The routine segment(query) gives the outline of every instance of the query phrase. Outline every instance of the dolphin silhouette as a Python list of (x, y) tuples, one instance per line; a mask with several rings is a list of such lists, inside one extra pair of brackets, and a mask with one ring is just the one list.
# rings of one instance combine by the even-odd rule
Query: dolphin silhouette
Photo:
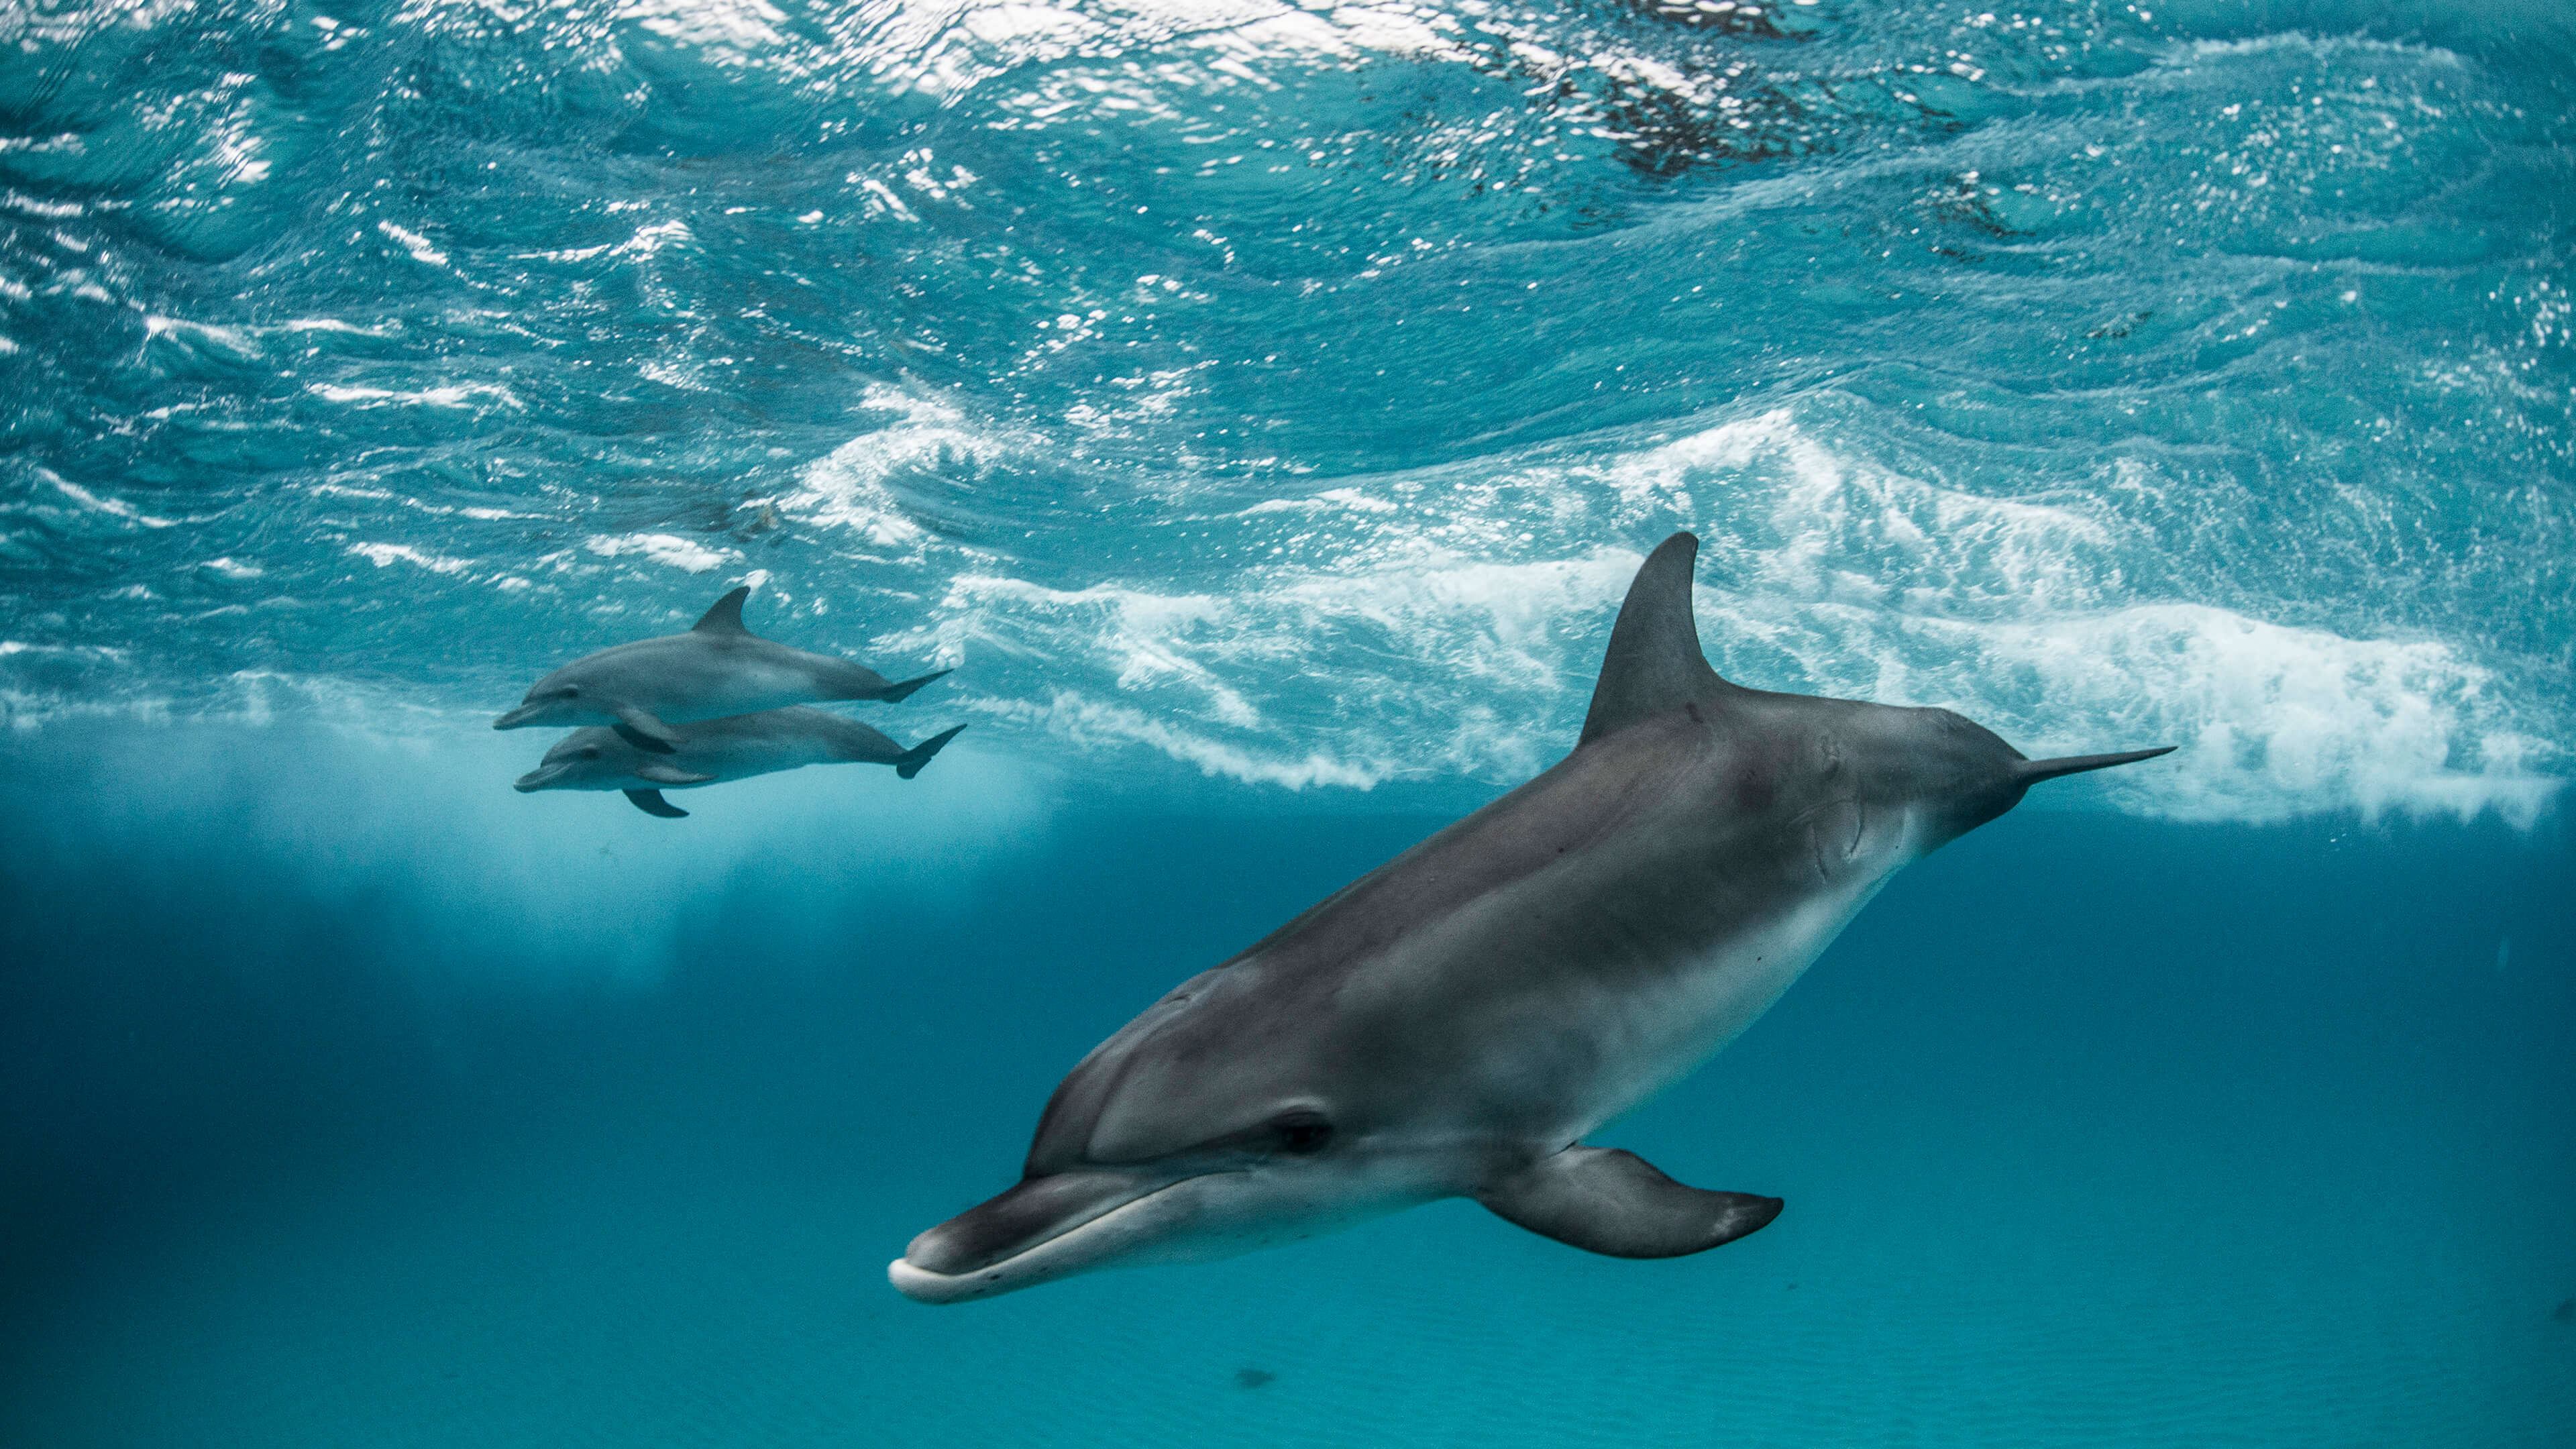
[(844, 659), (801, 651), (750, 634), (742, 620), (742, 607), (750, 591), (745, 585), (723, 595), (688, 632), (621, 644), (586, 656), (547, 674), (528, 691), (521, 705), (495, 718), (493, 729), (506, 730), (536, 725), (613, 727), (640, 749), (668, 755), (678, 744), (672, 725), (828, 700), (899, 701), (949, 671), (942, 670), (897, 683)]
[(1581, 1138), (1683, 1076), (1758, 1018), (1898, 868), (2012, 808), (2034, 782), (2167, 754), (2166, 748), (2032, 762), (1984, 728), (1948, 711), (1754, 691), (1719, 678), (1701, 653), (1689, 598), (1697, 539), (1677, 533), (1645, 560), (1622, 607), (1577, 748), (1540, 776), (1346, 887), (1224, 964), (1186, 981), (1090, 1053), (1058, 1087), (1041, 1118), (1018, 1186), (915, 1237), (888, 1276), (907, 1297), (938, 1304), (1001, 1294), (1104, 1266), (1227, 1256), (1446, 1196), (1471, 1196), (1508, 1221), (1584, 1250), (1637, 1259), (1694, 1254), (1760, 1229), (1781, 1210), (1778, 1198), (1686, 1187), (1629, 1152), (1583, 1145)]
[(694, 787), (824, 763), (857, 762), (894, 765), (899, 778), (911, 779), (966, 726), (956, 726), (908, 749), (863, 723), (816, 708), (794, 707), (672, 726), (673, 750), (666, 754), (649, 753), (611, 729), (594, 726), (577, 730), (549, 749), (539, 767), (520, 777), (513, 787), (523, 793), (552, 789), (621, 790), (641, 811), (666, 818), (685, 818), (688, 812), (670, 804), (660, 793), (662, 787)]

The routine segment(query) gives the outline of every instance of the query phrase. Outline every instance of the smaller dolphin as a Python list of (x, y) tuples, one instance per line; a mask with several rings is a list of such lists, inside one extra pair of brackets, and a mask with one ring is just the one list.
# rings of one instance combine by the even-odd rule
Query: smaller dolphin
[(817, 709), (794, 707), (695, 722), (673, 728), (674, 750), (667, 756), (649, 753), (611, 728), (591, 727), (577, 730), (550, 748), (539, 767), (515, 781), (522, 794), (546, 789), (621, 790), (643, 812), (666, 818), (685, 818), (689, 813), (667, 802), (660, 789), (694, 787), (824, 763), (851, 762), (891, 764), (900, 778), (911, 779), (966, 726), (954, 727), (909, 749), (860, 722)]
[(493, 729), (505, 730), (535, 725), (612, 727), (639, 749), (667, 755), (678, 747), (675, 725), (828, 700), (900, 701), (947, 670), (895, 683), (852, 661), (793, 649), (752, 635), (741, 620), (749, 588), (744, 585), (722, 596), (688, 632), (623, 644), (590, 654), (541, 678), (518, 706), (495, 719)]

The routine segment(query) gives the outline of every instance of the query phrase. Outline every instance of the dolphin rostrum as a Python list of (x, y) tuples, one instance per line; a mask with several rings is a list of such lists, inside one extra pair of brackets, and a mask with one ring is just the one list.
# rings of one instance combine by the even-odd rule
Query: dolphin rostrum
[(539, 767), (516, 780), (514, 788), (523, 793), (550, 789), (621, 790), (641, 811), (666, 818), (685, 818), (688, 812), (670, 804), (660, 793), (663, 787), (693, 787), (825, 763), (856, 762), (894, 765), (899, 778), (912, 779), (965, 725), (954, 727), (909, 749), (863, 723), (816, 708), (793, 707), (672, 726), (673, 752), (649, 753), (610, 728), (590, 727), (575, 731), (548, 750)]
[(904, 1295), (937, 1304), (1006, 1293), (1103, 1266), (1214, 1257), (1311, 1235), (1431, 1199), (1470, 1195), (1507, 1221), (1582, 1249), (1633, 1259), (1694, 1254), (1760, 1229), (1781, 1210), (1778, 1198), (1686, 1187), (1629, 1152), (1584, 1145), (1581, 1138), (1683, 1076), (1759, 1017), (1898, 868), (2010, 809), (2034, 782), (2153, 757), (2166, 749), (2035, 761), (1953, 712), (1765, 692), (1724, 681), (1703, 658), (1689, 602), (1697, 539), (1677, 533), (1645, 560), (1619, 615), (1577, 748), (1540, 776), (1346, 887), (1225, 963), (1183, 983), (1090, 1053), (1058, 1087), (1039, 1122), (1019, 1185), (915, 1237), (888, 1275)]
[(494, 719), (496, 731), (536, 725), (613, 727), (639, 748), (668, 755), (677, 744), (672, 725), (827, 700), (900, 701), (947, 670), (895, 683), (854, 662), (791, 648), (750, 634), (742, 620), (742, 607), (750, 591), (745, 585), (723, 595), (688, 632), (627, 643), (593, 653), (547, 674), (529, 690), (521, 705)]

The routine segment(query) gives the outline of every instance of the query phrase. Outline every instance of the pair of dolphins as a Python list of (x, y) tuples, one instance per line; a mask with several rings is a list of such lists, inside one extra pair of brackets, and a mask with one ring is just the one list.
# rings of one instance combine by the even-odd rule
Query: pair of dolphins
[(492, 725), (497, 731), (540, 725), (583, 726), (548, 750), (540, 766), (514, 782), (520, 793), (549, 789), (621, 790), (638, 809), (663, 818), (687, 817), (660, 793), (822, 763), (861, 762), (893, 765), (899, 777), (910, 780), (965, 726), (954, 727), (909, 749), (862, 723), (806, 705), (821, 700), (901, 701), (948, 670), (895, 682), (848, 660), (793, 649), (751, 634), (741, 618), (748, 585), (725, 594), (687, 632), (628, 643), (590, 654), (545, 676)]
[(1688, 1073), (1765, 1011), (1899, 868), (2011, 809), (2035, 782), (2165, 755), (2169, 748), (2034, 761), (1959, 714), (1752, 690), (1720, 678), (1702, 656), (1690, 602), (1697, 539), (1676, 533), (1647, 557), (1621, 608), (1577, 747), (1542, 775), (1341, 890), (1230, 960), (1181, 984), (1090, 1053), (1053, 1093), (1015, 1187), (917, 1236), (888, 1272), (895, 1289), (927, 1304), (986, 1298), (1107, 1266), (1218, 1257), (1314, 1235), (1430, 1200), (1467, 1195), (1508, 1221), (1581, 1249), (1629, 1259), (1691, 1255), (1754, 1232), (1781, 1212), (1779, 1198), (1687, 1187), (1630, 1152), (1587, 1145), (1582, 1138)]

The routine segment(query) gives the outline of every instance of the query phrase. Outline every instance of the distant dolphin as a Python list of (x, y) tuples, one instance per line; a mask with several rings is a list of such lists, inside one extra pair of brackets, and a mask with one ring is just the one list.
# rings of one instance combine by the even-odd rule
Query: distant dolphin
[(609, 728), (591, 727), (575, 731), (549, 750), (540, 766), (514, 782), (521, 793), (551, 789), (622, 790), (640, 810), (667, 818), (684, 818), (689, 814), (666, 801), (660, 787), (692, 787), (825, 763), (858, 762), (894, 765), (899, 778), (911, 779), (966, 726), (956, 726), (909, 749), (863, 723), (818, 709), (795, 707), (673, 726), (674, 750), (668, 754), (648, 753)]
[(672, 725), (826, 700), (899, 701), (949, 671), (942, 670), (897, 683), (844, 659), (796, 650), (749, 634), (741, 610), (750, 590), (745, 585), (722, 596), (688, 632), (627, 643), (593, 653), (548, 674), (529, 690), (522, 704), (496, 718), (493, 728), (505, 730), (536, 725), (613, 727), (641, 749), (667, 754), (677, 745)]
[(1646, 559), (1621, 610), (1577, 748), (1539, 777), (1363, 877), (1226, 963), (1185, 982), (1085, 1057), (1047, 1104), (1018, 1186), (916, 1237), (888, 1274), (901, 1293), (934, 1304), (1001, 1294), (1106, 1265), (1215, 1257), (1306, 1236), (1432, 1199), (1470, 1195), (1506, 1220), (1588, 1251), (1638, 1259), (1692, 1254), (1755, 1231), (1779, 1213), (1779, 1199), (1685, 1187), (1629, 1152), (1581, 1145), (1582, 1136), (1654, 1095), (1737, 1035), (1773, 1002), (1898, 868), (2010, 809), (2036, 781), (2159, 756), (2163, 749), (2032, 762), (1986, 730), (1951, 712), (1762, 692), (1723, 681), (1703, 659), (1689, 603), (1696, 538), (1678, 533)]

